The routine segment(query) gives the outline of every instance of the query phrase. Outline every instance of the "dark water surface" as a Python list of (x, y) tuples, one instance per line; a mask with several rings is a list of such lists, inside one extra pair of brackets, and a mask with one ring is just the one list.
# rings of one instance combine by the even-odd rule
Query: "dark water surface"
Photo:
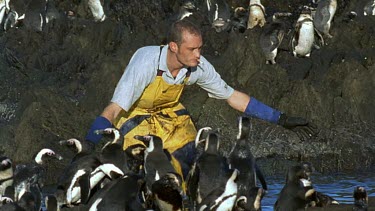
[[(375, 172), (364, 172), (355, 175), (353, 174), (339, 174), (325, 175), (313, 174), (311, 178), (313, 185), (316, 190), (320, 192), (328, 195), (332, 197), (337, 200), (341, 204), (353, 204), (353, 198), (352, 198), (354, 187), (358, 186), (362, 186), (366, 188), (368, 196), (375, 196)], [(268, 185), (268, 192), (262, 201), (262, 211), (269, 211), (273, 210), (273, 206), (280, 192), (284, 185), (285, 181), (285, 177), (279, 176), (275, 176), (266, 178)]]

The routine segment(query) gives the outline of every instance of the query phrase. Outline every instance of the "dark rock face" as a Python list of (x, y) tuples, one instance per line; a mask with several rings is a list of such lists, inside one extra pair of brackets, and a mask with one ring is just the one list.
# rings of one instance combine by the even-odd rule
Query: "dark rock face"
[[(263, 1), (268, 18), (275, 12), (292, 12), (293, 16), (288, 24), (290, 32), (285, 36), (274, 65), (267, 65), (259, 45), (259, 38), (262, 29), (258, 27), (241, 33), (235, 31), (216, 33), (202, 13), (189, 18), (201, 26), (204, 38), (203, 54), (216, 68), (229, 85), (289, 114), (302, 116), (312, 120), (320, 129), (318, 136), (302, 143), (295, 134), (278, 126), (254, 119), (250, 143), (254, 154), (267, 174), (284, 172), (292, 162), (311, 161), (318, 171), (351, 171), (373, 167), (375, 162), (375, 27), (375, 16), (363, 16), (364, 1), (338, 1), (338, 7), (331, 28), (332, 39), (326, 39), (328, 44), (312, 52), (311, 58), (294, 58), (291, 50), (290, 41), (296, 19), (303, 4), (312, 4), (307, 1)], [(0, 33), (0, 148), (0, 152), (10, 157), (16, 162), (27, 162), (41, 147), (48, 147), (60, 151), (68, 157), (73, 155), (60, 148), (57, 141), (74, 137), (82, 139), (94, 119), (110, 101), (115, 87), (133, 53), (141, 46), (164, 44), (171, 18), (181, 3), (173, 0), (144, 0), (136, 1), (112, 0), (103, 4), (108, 19), (100, 23), (95, 23), (84, 1), (61, 1), (53, 3), (58, 12), (57, 18), (48, 23), (41, 32), (35, 32), (22, 26)], [(189, 86), (181, 99), (190, 112), (198, 128), (209, 126), (222, 129), (225, 139), (222, 153), (227, 154), (235, 137), (237, 116), (241, 114), (228, 106), (226, 102), (208, 98), (205, 91), (196, 86)], [(232, 8), (240, 6), (247, 8), (248, 1), (227, 1)], [(57, 173), (64, 167), (57, 163), (50, 172)], [(355, 11), (359, 15), (352, 20), (348, 19), (349, 11)]]

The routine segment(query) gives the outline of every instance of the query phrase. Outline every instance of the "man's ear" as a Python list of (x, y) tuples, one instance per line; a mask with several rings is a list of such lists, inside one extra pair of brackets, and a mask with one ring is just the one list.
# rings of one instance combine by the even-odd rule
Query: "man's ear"
[(178, 46), (176, 42), (169, 42), (169, 46), (172, 52), (177, 53), (178, 49)]

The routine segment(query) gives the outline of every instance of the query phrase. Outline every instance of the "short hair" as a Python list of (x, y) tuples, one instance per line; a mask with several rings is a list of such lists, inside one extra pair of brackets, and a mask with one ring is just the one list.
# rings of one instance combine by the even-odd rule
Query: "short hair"
[(182, 43), (183, 39), (182, 35), (184, 31), (186, 31), (190, 33), (198, 36), (202, 36), (202, 34), (199, 28), (193, 23), (185, 19), (181, 19), (183, 20), (179, 20), (173, 23), (168, 33), (167, 40), (168, 44), (170, 42), (175, 42), (179, 45)]

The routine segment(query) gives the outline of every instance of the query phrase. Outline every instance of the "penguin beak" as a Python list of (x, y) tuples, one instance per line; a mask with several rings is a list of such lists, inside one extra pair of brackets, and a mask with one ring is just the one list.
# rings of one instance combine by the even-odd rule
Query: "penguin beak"
[(150, 142), (151, 138), (151, 136), (145, 136), (135, 135), (134, 138), (135, 139), (139, 140), (145, 143), (146, 144), (148, 144)]

